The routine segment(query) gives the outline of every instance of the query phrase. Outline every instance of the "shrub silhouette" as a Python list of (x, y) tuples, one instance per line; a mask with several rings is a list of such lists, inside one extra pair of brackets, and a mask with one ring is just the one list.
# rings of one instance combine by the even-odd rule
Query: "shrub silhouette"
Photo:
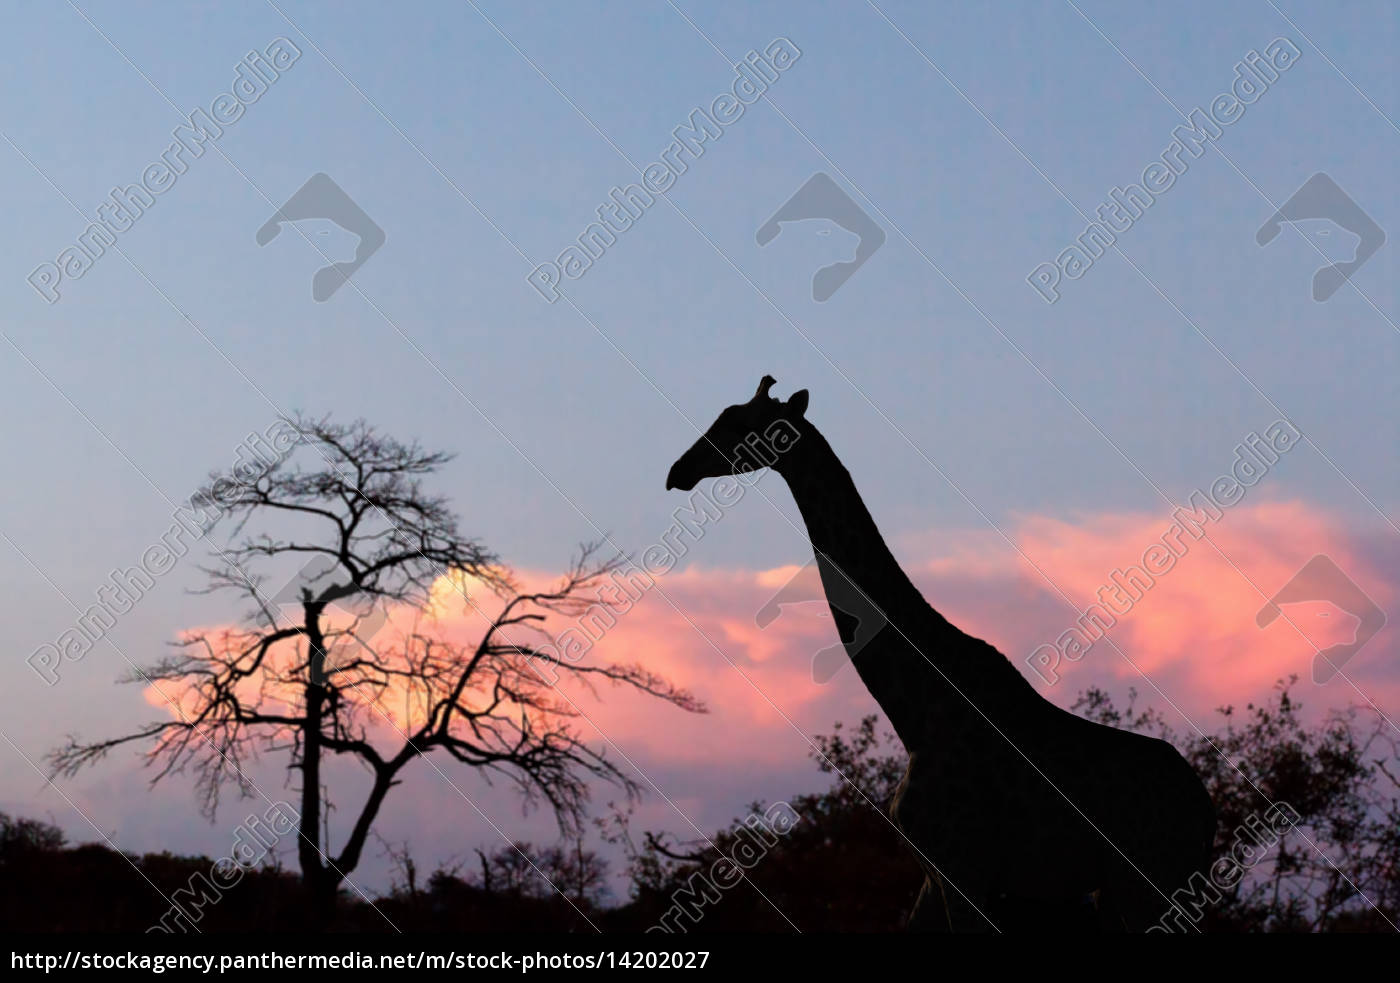
[[(1369, 706), (1335, 710), (1316, 723), (1306, 721), (1288, 680), (1261, 702), (1220, 710), (1224, 725), (1208, 736), (1176, 734), (1155, 710), (1137, 710), (1134, 693), (1122, 707), (1097, 688), (1082, 693), (1074, 709), (1105, 724), (1171, 739), (1204, 778), (1222, 818), (1216, 854), (1228, 849), (1234, 830), (1266, 805), (1259, 794), (1294, 807), (1300, 820), (1240, 883), (1207, 909), (1203, 929), (1218, 932), (1323, 932), (1390, 931), (1400, 912), (1400, 749), (1388, 722)], [(738, 882), (705, 907), (692, 932), (791, 932), (784, 915), (803, 931), (875, 932), (900, 930), (923, 876), (883, 813), (905, 766), (902, 748), (871, 716), (818, 739), (818, 767), (835, 778), (828, 790), (788, 800), (800, 820), (747, 873), (753, 884)], [(624, 812), (599, 825), (627, 857), (630, 898), (607, 908), (606, 863), (577, 840), (544, 848), (517, 842), (477, 853), (478, 865), (464, 874), (465, 862), (436, 870), (421, 887), (411, 875), (373, 903), (396, 924), (419, 930), (461, 932), (551, 932), (644, 930), (659, 923), (693, 876), (735, 846), (742, 821), (713, 833), (703, 849), (652, 832), (634, 838)], [(69, 846), (57, 826), (0, 814), (0, 918), (12, 932), (145, 931), (168, 910), (168, 896), (211, 868), (211, 859), (168, 854), (122, 855), (100, 844)], [(201, 932), (287, 931), (312, 927), (297, 876), (266, 865), (248, 872), (197, 924)], [(1001, 899), (998, 924), (1006, 930), (1069, 932), (1088, 925), (1087, 914)], [(382, 916), (358, 897), (341, 893), (332, 931), (390, 932)], [(133, 867), (156, 886), (143, 885)]]

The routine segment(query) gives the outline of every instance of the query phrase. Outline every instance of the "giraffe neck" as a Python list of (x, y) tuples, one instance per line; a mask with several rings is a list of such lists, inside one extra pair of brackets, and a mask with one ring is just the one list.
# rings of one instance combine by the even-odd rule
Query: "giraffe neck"
[(807, 423), (798, 441), (776, 467), (788, 484), (806, 524), (828, 600), (841, 637), (860, 676), (908, 748), (922, 745), (939, 687), (931, 684), (938, 675), (934, 665), (942, 660), (959, 633), (930, 606), (905, 573), (884, 540), (848, 472), (822, 435)]

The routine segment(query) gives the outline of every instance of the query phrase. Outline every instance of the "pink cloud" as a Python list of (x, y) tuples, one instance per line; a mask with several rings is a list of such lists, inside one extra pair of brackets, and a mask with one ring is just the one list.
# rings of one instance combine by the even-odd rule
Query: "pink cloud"
[[(1325, 603), (1285, 606), (1284, 617), (1262, 631), (1255, 624), (1255, 612), (1315, 554), (1326, 553), (1384, 610), (1394, 608), (1397, 590), (1397, 558), (1375, 544), (1391, 542), (1388, 536), (1369, 537), (1337, 515), (1299, 501), (1237, 504), (1208, 525), (1204, 539), (1181, 538), (1186, 550), (1078, 661), (1063, 660), (1055, 668), (1063, 678), (1052, 687), (1030, 672), (1032, 682), (1058, 702), (1091, 684), (1120, 690), (1132, 684), (1160, 706), (1165, 701), (1152, 685), (1202, 723), (1215, 706), (1258, 698), (1279, 678), (1295, 673), (1308, 683), (1316, 650), (1352, 637), (1355, 619)], [(1009, 533), (1016, 551), (995, 533), (977, 534), (983, 548), (961, 541), (952, 555), (932, 558), (914, 576), (931, 600), (945, 595), (944, 613), (966, 630), (992, 639), (1025, 672), (1025, 658), (1042, 643), (1054, 643), (1110, 583), (1114, 571), (1142, 565), (1145, 550), (1161, 541), (1172, 520), (1165, 514), (1104, 513), (1067, 520), (1035, 516), (1020, 521)], [(1344, 675), (1370, 696), (1394, 701), (1400, 669), (1393, 656), (1394, 625), (1388, 625), (1344, 667)], [(1337, 678), (1311, 700), (1316, 704), (1341, 705), (1361, 698), (1345, 679)], [(972, 570), (971, 584), (960, 574)]]
[[(1324, 604), (1290, 606), (1268, 629), (1256, 628), (1255, 613), (1313, 554), (1326, 552), (1385, 610), (1396, 601), (1395, 555), (1380, 554), (1342, 518), (1302, 502), (1240, 503), (1207, 527), (1207, 539), (1186, 539), (1187, 550), (1080, 660), (1059, 665), (1062, 678), (1050, 687), (1027, 668), (1025, 658), (1041, 643), (1052, 642), (1075, 621), (1115, 570), (1136, 564), (1172, 523), (1163, 513), (1102, 513), (1069, 519), (1025, 517), (1006, 531), (1015, 548), (993, 530), (907, 536), (897, 550), (928, 600), (963, 630), (993, 642), (1047, 697), (1066, 705), (1085, 686), (1100, 685), (1119, 695), (1130, 685), (1165, 712), (1173, 703), (1202, 727), (1215, 727), (1214, 707), (1261, 698), (1278, 678), (1297, 672), (1308, 686), (1313, 652), (1349, 635), (1352, 620)], [(834, 720), (852, 721), (878, 708), (849, 666), (824, 685), (812, 678), (811, 656), (837, 639), (829, 613), (821, 603), (789, 606), (765, 629), (756, 624), (757, 611), (798, 568), (747, 570), (693, 566), (666, 574), (595, 643), (588, 659), (641, 663), (692, 690), (712, 708), (706, 716), (692, 715), (623, 687), (602, 691), (597, 698), (574, 686), (565, 690), (586, 715), (582, 729), (636, 760), (695, 769), (786, 769), (806, 753), (806, 737), (828, 732)], [(1400, 692), (1400, 675), (1392, 653), (1394, 626), (1388, 626), (1345, 667), (1345, 675), (1383, 708), (1393, 707)], [(480, 631), (480, 620), (449, 590), (440, 597), (438, 628), (465, 642)], [(1314, 707), (1340, 706), (1361, 698), (1346, 680), (1338, 678), (1310, 699)], [(525, 582), (548, 581), (544, 574), (525, 572)]]

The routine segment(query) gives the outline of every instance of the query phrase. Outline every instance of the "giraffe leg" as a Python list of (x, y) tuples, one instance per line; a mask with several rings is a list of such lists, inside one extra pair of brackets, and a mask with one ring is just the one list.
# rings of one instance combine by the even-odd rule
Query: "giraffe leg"
[[(935, 874), (930, 873), (926, 877), (907, 922), (906, 928), (912, 932), (944, 933), (953, 932), (973, 933), (992, 931), (990, 915), (985, 898), (969, 897), (951, 887)], [(963, 885), (963, 891), (967, 890), (966, 882), (957, 882)]]
[(941, 884), (937, 883), (932, 876), (926, 876), (906, 923), (907, 930), (913, 932), (946, 932), (950, 930)]

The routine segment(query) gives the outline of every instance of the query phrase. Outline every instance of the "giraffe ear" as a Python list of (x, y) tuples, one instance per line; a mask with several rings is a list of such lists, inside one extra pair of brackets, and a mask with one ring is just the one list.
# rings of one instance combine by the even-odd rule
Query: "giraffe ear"
[(809, 398), (809, 394), (808, 390), (804, 389), (793, 393), (788, 399), (787, 404), (791, 410), (793, 410), (798, 417), (803, 417), (808, 406)]

